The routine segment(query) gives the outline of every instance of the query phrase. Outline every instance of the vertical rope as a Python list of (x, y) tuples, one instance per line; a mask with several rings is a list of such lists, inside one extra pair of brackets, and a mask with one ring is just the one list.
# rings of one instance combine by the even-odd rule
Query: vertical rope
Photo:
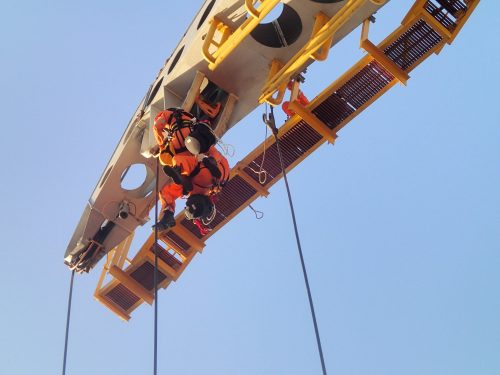
[(65, 375), (66, 371), (67, 350), (68, 346), (69, 327), (70, 321), (71, 304), (72, 300), (72, 295), (74, 279), (75, 270), (73, 270), (71, 274), (70, 288), (69, 293), (68, 303), (67, 316), (66, 328), (65, 337), (65, 344), (64, 349), (63, 364), (62, 375)]
[(158, 286), (157, 288), (158, 280), (158, 216), (158, 206), (159, 184), (159, 158), (157, 158), (156, 163), (156, 176), (155, 195), (156, 199), (155, 210), (155, 219), (154, 242), (154, 257), (155, 255), (154, 265), (154, 328), (154, 375), (158, 374), (157, 373), (157, 332), (158, 324), (157, 320), (158, 314)]
[(274, 122), (273, 108), (271, 105), (271, 116), (264, 121), (270, 127), (274, 135), (277, 147), (278, 155), (283, 176), (286, 187), (291, 213), (297, 245), (301, 263), (303, 274), (308, 296), (309, 304), (311, 312), (315, 333), (322, 369), (323, 375), (327, 375), (326, 369), (318, 327), (310, 288), (304, 259), (299, 236), (295, 214), (291, 195), (284, 164), (278, 136), (278, 131)]

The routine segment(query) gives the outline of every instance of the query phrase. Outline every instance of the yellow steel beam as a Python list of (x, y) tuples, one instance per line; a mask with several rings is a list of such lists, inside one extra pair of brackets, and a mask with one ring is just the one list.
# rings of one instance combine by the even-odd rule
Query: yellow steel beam
[(294, 112), (314, 129), (321, 135), (332, 145), (337, 137), (327, 125), (319, 119), (309, 110), (296, 101), (294, 101), (289, 103), (289, 109)]
[(109, 271), (110, 274), (133, 293), (146, 302), (151, 305), (153, 302), (154, 298), (153, 294), (146, 289), (139, 283), (129, 275), (116, 266), (112, 266)]
[(301, 71), (309, 58), (325, 44), (339, 28), (343, 26), (360, 7), (364, 4), (366, 0), (349, 0), (304, 46), (299, 52), (288, 61), (265, 85), (259, 98), (259, 103), (262, 103), (272, 96), (275, 91), (279, 89), (282, 84), (286, 84), (294, 75)]
[[(251, 16), (246, 19), (236, 30), (230, 34), (224, 30), (221, 42), (217, 43), (214, 40), (215, 32), (217, 29), (225, 26), (222, 21), (214, 19), (205, 39), (203, 46), (203, 55), (209, 64), (208, 67), (211, 70), (215, 70), (221, 62), (225, 60), (231, 53), (251, 32), (280, 1), (281, 0), (261, 0), (261, 3), (256, 10), (253, 6), (253, 2), (247, 0), (245, 4), (249, 10)], [(218, 46), (215, 52), (210, 53), (209, 49), (211, 45)]]
[(406, 86), (409, 78), (409, 75), (400, 68), (390, 59), (377, 47), (373, 43), (368, 40), (361, 41), (361, 47), (368, 53), (388, 71), (399, 81)]
[[(318, 49), (313, 53), (312, 53), (310, 57), (317, 61), (323, 61), (327, 59), (331, 46), (333, 39), (334, 34), (332, 33)], [(315, 22), (313, 26), (313, 30), (311, 36), (312, 39), (314, 37), (319, 33), (321, 29), (329, 20), (328, 16), (321, 12), (319, 12), (315, 18)]]
[[(271, 105), (279, 105), (282, 101), (287, 87), (288, 81), (283, 81), (275, 91), (276, 95), (274, 97), (270, 96), (266, 97), (265, 101)], [(268, 80), (270, 80), (284, 67), (284, 63), (278, 59), (273, 59), (271, 62), (268, 75)]]
[[(179, 273), (162, 260), (163, 259), (158, 258), (158, 269), (169, 277), (174, 280), (177, 280)], [(152, 252), (148, 251), (146, 254), (146, 257), (149, 262), (154, 265), (155, 261), (155, 256)]]
[(401, 23), (403, 25), (410, 23), (412, 23), (414, 19), (418, 17), (424, 8), (425, 3), (429, 0), (417, 0), (412, 6), (408, 12), (403, 19)]
[(254, 6), (255, 0), (245, 0), (245, 7), (250, 15), (256, 18), (259, 17), (259, 12)]
[(427, 24), (428, 24), (445, 39), (447, 40), (451, 39), (452, 35), (452, 33), (440, 22), (428, 12), (424, 9), (423, 8), (420, 14), (420, 15)]
[(116, 265), (122, 269), (124, 264), (127, 259), (128, 252), (130, 248), (135, 232), (133, 232), (128, 236), (118, 245), (110, 251), (107, 255), (107, 259), (100, 276), (98, 283), (96, 287), (95, 294), (97, 294), (101, 288), (103, 282), (107, 273), (111, 266)]
[[(202, 252), (203, 248), (205, 247), (205, 243), (194, 235), (182, 225), (177, 225), (170, 230), (178, 235), (183, 240), (189, 244), (194, 251)], [(171, 245), (168, 239), (163, 239), (170, 245)], [(188, 257), (180, 253), (180, 254), (184, 258)]]
[(370, 20), (366, 19), (363, 23), (362, 27), (362, 31), (360, 43), (360, 47), (362, 48), (369, 54), (397, 79), (399, 81), (403, 84), (406, 85), (409, 78), (409, 75), (405, 72), (396, 64), (384, 54), (382, 50), (376, 46), (370, 41), (368, 40), (368, 36)]

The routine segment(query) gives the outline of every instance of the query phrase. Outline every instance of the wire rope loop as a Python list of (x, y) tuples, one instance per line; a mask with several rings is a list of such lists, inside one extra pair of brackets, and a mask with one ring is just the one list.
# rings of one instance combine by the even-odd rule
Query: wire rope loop
[(251, 205), (249, 205), (249, 207), (254, 213), (257, 220), (259, 220), (263, 218), (264, 217), (264, 213), (261, 211), (257, 210)]

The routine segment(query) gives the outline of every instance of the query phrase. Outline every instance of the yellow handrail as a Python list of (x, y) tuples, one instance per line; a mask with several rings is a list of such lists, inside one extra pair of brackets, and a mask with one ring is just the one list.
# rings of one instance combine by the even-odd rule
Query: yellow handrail
[(291, 78), (291, 77), (299, 72), (310, 57), (324, 45), (329, 39), (333, 37), (334, 33), (350, 19), (353, 13), (357, 11), (367, 0), (349, 0), (349, 2), (340, 9), (305, 45), (296, 55), (289, 60), (289, 62), (266, 83), (259, 98), (259, 103), (263, 103), (284, 83), (286, 84)]
[[(266, 98), (266, 102), (274, 106), (281, 104), (282, 101), (285, 94), (288, 82), (283, 82), (280, 86), (276, 91), (276, 96), (274, 97), (270, 96)], [(268, 79), (270, 79), (283, 67), (284, 63), (277, 59), (273, 59), (271, 62), (270, 68), (268, 76)]]
[(255, 0), (245, 0), (245, 6), (247, 10), (247, 12), (256, 18), (259, 17), (259, 12), (256, 8), (255, 10), (254, 4)]
[[(313, 53), (312, 53), (310, 57), (317, 61), (323, 61), (327, 59), (328, 55), (333, 39), (334, 34), (333, 34)], [(315, 36), (328, 21), (328, 16), (321, 12), (320, 12), (315, 16), (315, 21), (311, 35), (311, 39)]]
[[(265, 17), (281, 0), (262, 0), (258, 9), (253, 8), (253, 2), (249, 1), (252, 3), (249, 12), (252, 16), (247, 18), (230, 36), (228, 32), (224, 31), (221, 41), (218, 43), (214, 41), (215, 32), (218, 28), (227, 27), (225, 24), (215, 18), (213, 20), (204, 42), (202, 50), (205, 60), (209, 63), (207, 67), (211, 70), (215, 70), (219, 64), (227, 58), (230, 54), (259, 24)], [(209, 49), (211, 45), (218, 46), (217, 50), (213, 53), (209, 53)], [(250, 2), (246, 0), (245, 5)], [(254, 16), (256, 12), (258, 15)]]

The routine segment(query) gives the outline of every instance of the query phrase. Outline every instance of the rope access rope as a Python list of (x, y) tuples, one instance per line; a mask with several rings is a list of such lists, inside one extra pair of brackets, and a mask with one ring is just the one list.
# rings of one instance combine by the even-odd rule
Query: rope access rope
[(67, 357), (68, 339), (69, 332), (70, 316), (71, 308), (72, 296), (73, 286), (75, 270), (73, 270), (71, 274), (70, 288), (69, 293), (68, 303), (67, 316), (66, 328), (65, 337), (65, 344), (64, 349), (63, 364), (62, 375), (65, 375), (66, 371), (66, 361)]
[(303, 255), (301, 246), (295, 214), (289, 186), (287, 179), (285, 168), (281, 151), (279, 138), (278, 137), (278, 130), (275, 124), (273, 110), (273, 106), (271, 106), (271, 112), (268, 118), (264, 114), (264, 122), (271, 130), (274, 136), (276, 143), (278, 155), (283, 176), (286, 187), (289, 203), (294, 229), (297, 246), (300, 257), (301, 264), (309, 302), (316, 338), (323, 374), (323, 375), (327, 375), (326, 369), (319, 333), (313, 302)]
[(159, 158), (156, 158), (156, 172), (155, 195), (156, 200), (155, 207), (155, 218), (154, 241), (154, 275), (153, 279), (154, 287), (154, 346), (154, 375), (158, 374), (157, 373), (157, 338), (158, 318), (157, 320), (158, 312), (158, 286), (157, 288), (158, 280), (158, 206), (159, 184)]

